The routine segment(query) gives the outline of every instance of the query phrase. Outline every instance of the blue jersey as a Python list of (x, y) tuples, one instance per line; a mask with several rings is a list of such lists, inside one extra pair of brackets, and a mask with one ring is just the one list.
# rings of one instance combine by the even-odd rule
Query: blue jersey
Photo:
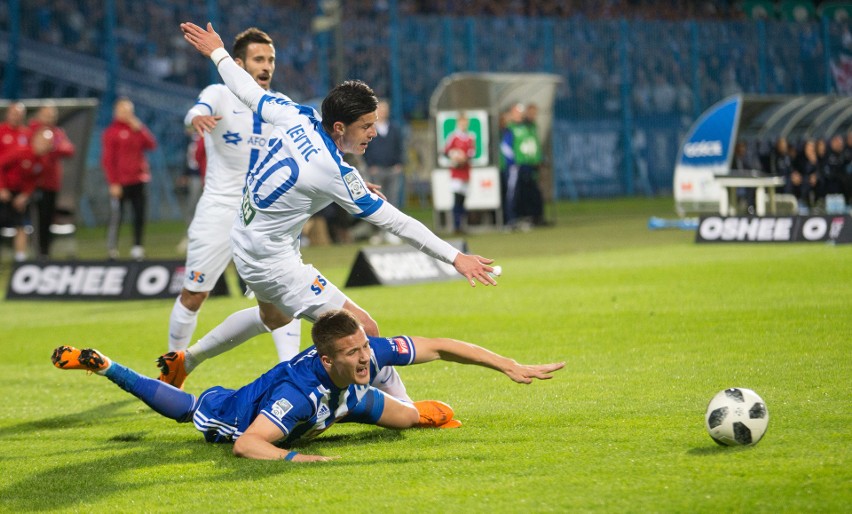
[[(280, 363), (251, 383), (237, 390), (215, 387), (206, 390), (199, 398), (193, 418), (194, 425), (210, 442), (227, 442), (238, 438), (258, 416), (263, 415), (281, 429), (285, 436), (284, 445), (290, 444), (297, 439), (314, 437), (344, 417), (362, 401), (377, 391), (370, 386), (352, 385), (341, 389), (334, 385), (323, 366), (316, 350), (313, 345), (288, 362)], [(391, 338), (368, 338), (371, 350), (370, 375), (371, 382), (383, 366), (410, 365), (415, 359), (415, 346), (408, 336), (398, 336)]]

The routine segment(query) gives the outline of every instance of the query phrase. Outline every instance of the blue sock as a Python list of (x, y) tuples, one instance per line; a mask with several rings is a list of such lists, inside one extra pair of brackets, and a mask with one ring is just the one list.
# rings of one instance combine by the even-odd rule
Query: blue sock
[(124, 390), (134, 395), (159, 414), (179, 422), (188, 422), (192, 417), (195, 397), (161, 381), (144, 376), (113, 361), (111, 366), (107, 369), (105, 376)]

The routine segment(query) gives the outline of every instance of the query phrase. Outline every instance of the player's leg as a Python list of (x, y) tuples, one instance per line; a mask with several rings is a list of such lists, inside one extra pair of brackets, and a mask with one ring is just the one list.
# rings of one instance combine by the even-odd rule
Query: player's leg
[(124, 390), (137, 397), (158, 413), (164, 416), (179, 422), (187, 422), (192, 418), (195, 402), (195, 397), (176, 388), (157, 380), (142, 375), (111, 360), (96, 350), (92, 349), (79, 349), (67, 346), (60, 346), (54, 350), (51, 359), (55, 367), (62, 369), (81, 369), (104, 376)]
[(181, 292), (172, 309), (169, 322), (168, 349), (172, 352), (187, 349), (198, 322), (198, 312), (231, 260), (231, 245), (229, 233), (233, 223), (235, 206), (216, 202), (202, 196), (196, 207), (196, 215), (189, 226), (184, 280)]
[(159, 380), (180, 388), (188, 375), (199, 365), (206, 360), (228, 351), (248, 340), (268, 330), (261, 320), (259, 307), (254, 307), (239, 311), (231, 315), (195, 343), (184, 351), (170, 352), (158, 358), (158, 366), (161, 372)]
[(280, 327), (272, 329), (271, 333), (280, 362), (288, 361), (294, 357), (299, 353), (301, 341), (301, 320), (293, 318), (290, 322)]
[(120, 227), (122, 221), (123, 207), (124, 200), (121, 198), (110, 196), (109, 203), (110, 207), (107, 231), (107, 248), (109, 259), (117, 259), (119, 255), (118, 250), (118, 239)]

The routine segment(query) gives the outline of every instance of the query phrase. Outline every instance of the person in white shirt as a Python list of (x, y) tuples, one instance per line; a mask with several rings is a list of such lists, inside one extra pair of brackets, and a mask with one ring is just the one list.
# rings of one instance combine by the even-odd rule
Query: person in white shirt
[[(435, 235), (421, 223), (404, 214), (367, 186), (358, 171), (343, 160), (343, 153), (363, 154), (375, 133), (377, 100), (372, 90), (361, 81), (347, 81), (334, 88), (322, 103), (322, 117), (313, 109), (270, 94), (257, 84), (229, 55), (210, 23), (205, 30), (191, 22), (180, 25), (187, 40), (200, 52), (213, 60), (229, 89), (258, 115), (274, 126), (266, 147), (248, 175), (240, 212), (231, 231), (235, 264), (240, 275), (256, 296), (264, 324), (286, 324), (295, 318), (313, 321), (326, 311), (343, 308), (355, 315), (369, 336), (378, 336), (378, 326), (369, 314), (345, 295), (313, 266), (302, 262), (299, 246), (299, 233), (309, 217), (333, 201), (352, 214), (391, 232), (426, 254), (450, 264), (474, 286), (477, 281), (486, 285), (497, 285), (492, 275), (491, 259), (462, 253)], [(164, 381), (174, 384), (182, 381), (199, 362), (245, 341), (240, 334), (229, 334), (230, 338), (215, 346), (198, 343), (184, 352), (176, 352), (162, 356), (159, 361)], [(372, 385), (395, 397), (409, 400), (395, 370), (390, 366), (386, 375), (377, 376)]]
[[(214, 84), (205, 88), (185, 117), (185, 124), (195, 130), (203, 139), (207, 160), (204, 189), (189, 228), (184, 282), (180, 295), (174, 303), (169, 322), (168, 350), (172, 352), (186, 349), (197, 325), (199, 310), (232, 259), (231, 243), (229, 233), (239, 207), (247, 173), (266, 145), (272, 126), (264, 121), (221, 84)], [(234, 61), (269, 95), (288, 100), (286, 96), (269, 91), (275, 68), (275, 51), (272, 39), (264, 32), (256, 28), (249, 28), (236, 36), (233, 46)], [(262, 323), (257, 306), (236, 313), (229, 318), (234, 330), (245, 333), (249, 337), (271, 330), (280, 362), (288, 360), (299, 352), (301, 329), (298, 319), (284, 326), (277, 325), (274, 320)]]

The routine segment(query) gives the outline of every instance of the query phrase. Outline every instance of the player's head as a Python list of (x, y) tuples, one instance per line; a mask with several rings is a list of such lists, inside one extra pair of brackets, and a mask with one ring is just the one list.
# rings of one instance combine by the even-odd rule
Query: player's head
[(265, 89), (269, 89), (275, 68), (275, 51), (272, 40), (269, 35), (259, 29), (253, 27), (247, 29), (236, 36), (232, 50), (232, 55), (236, 63), (245, 69), (259, 85)]
[(345, 153), (360, 155), (365, 152), (368, 144), (376, 135), (376, 127), (378, 101), (372, 89), (362, 81), (354, 80), (344, 82), (332, 89), (322, 103), (322, 124), (325, 130), (329, 133), (339, 149)]
[(5, 115), (5, 119), (8, 124), (12, 126), (19, 126), (23, 124), (26, 116), (26, 106), (21, 102), (14, 102), (8, 106)]
[(114, 119), (124, 122), (127, 122), (135, 116), (135, 110), (133, 102), (129, 98), (121, 97), (114, 102), (113, 113)]
[(468, 130), (469, 126), (469, 119), (467, 115), (464, 111), (459, 111), (458, 115), (456, 119), (456, 129), (463, 132)]
[(311, 336), (323, 365), (333, 382), (340, 388), (352, 384), (368, 385), (370, 378), (369, 368), (370, 360), (370, 350), (369, 341), (361, 324), (356, 317), (346, 310), (337, 310), (324, 313), (317, 319), (312, 328)]

